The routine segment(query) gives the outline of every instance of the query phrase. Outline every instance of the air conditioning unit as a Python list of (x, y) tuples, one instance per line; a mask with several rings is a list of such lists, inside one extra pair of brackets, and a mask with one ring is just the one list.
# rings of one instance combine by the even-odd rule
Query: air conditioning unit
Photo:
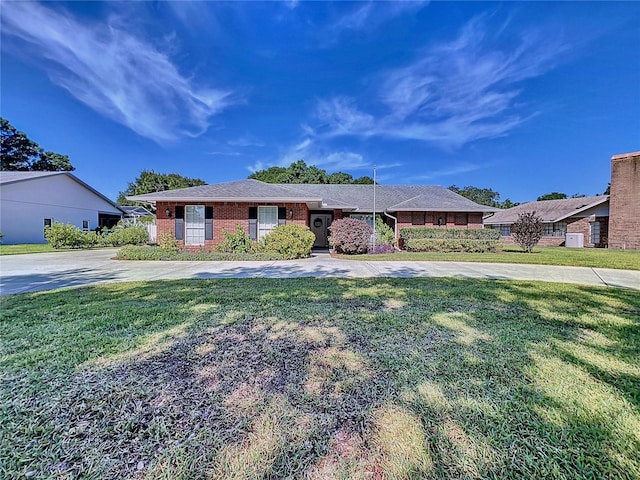
[(569, 248), (584, 248), (584, 234), (580, 233), (567, 233), (565, 236), (565, 246)]

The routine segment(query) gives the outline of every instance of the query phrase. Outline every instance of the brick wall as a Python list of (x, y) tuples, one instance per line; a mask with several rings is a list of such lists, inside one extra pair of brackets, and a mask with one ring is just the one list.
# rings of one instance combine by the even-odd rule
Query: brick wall
[[(181, 248), (192, 251), (210, 250), (223, 240), (223, 231), (234, 232), (237, 225), (241, 225), (245, 232), (249, 233), (249, 223), (248, 219), (249, 207), (258, 206), (270, 206), (285, 207), (287, 212), (286, 224), (291, 223), (308, 226), (309, 212), (306, 204), (292, 203), (264, 203), (248, 202), (244, 203), (236, 202), (205, 202), (201, 203), (188, 203), (213, 207), (213, 240), (205, 240), (205, 246), (185, 246), (183, 241), (177, 241)], [(157, 227), (158, 237), (164, 232), (168, 231), (175, 235), (175, 206), (186, 204), (182, 202), (157, 202)], [(171, 217), (167, 217), (166, 212), (167, 207), (171, 210)], [(289, 216), (291, 211), (294, 216)]]
[(610, 214), (608, 240), (609, 248), (620, 249), (640, 249), (640, 152), (613, 156), (611, 162)]

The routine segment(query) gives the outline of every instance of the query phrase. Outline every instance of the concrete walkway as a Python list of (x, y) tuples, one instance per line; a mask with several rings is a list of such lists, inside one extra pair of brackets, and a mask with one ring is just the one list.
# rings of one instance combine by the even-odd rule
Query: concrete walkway
[(167, 279), (208, 278), (284, 278), (307, 277), (366, 278), (377, 277), (444, 277), (531, 280), (632, 288), (640, 290), (640, 271), (634, 271), (579, 267), (453, 262), (420, 262), (343, 260), (332, 258), (326, 253), (314, 253), (312, 258), (291, 261), (241, 262), (211, 262), (113, 261), (117, 249), (96, 250), (0, 256), (0, 295), (122, 281), (143, 281)]

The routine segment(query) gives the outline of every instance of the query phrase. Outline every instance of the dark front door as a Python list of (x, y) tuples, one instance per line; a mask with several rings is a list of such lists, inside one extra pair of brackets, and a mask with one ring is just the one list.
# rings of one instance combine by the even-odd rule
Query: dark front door
[(310, 214), (310, 227), (311, 231), (315, 234), (315, 238), (314, 247), (320, 247), (325, 248), (329, 246), (328, 238), (329, 234), (328, 228), (331, 224), (332, 218), (332, 214)]

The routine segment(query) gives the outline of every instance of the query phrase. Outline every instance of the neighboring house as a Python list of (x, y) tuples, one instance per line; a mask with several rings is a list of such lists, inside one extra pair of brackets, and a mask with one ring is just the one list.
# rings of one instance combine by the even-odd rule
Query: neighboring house
[(498, 211), (484, 220), (485, 227), (501, 230), (503, 242), (509, 244), (515, 243), (511, 233), (511, 227), (517, 221), (520, 214), (524, 213), (533, 212), (542, 219), (544, 230), (543, 236), (539, 244), (545, 246), (562, 246), (565, 242), (565, 234), (570, 233), (583, 233), (584, 247), (606, 247), (608, 243), (609, 199), (608, 195), (601, 196), (539, 201), (522, 204), (512, 208)]
[(144, 207), (142, 206), (119, 206), (119, 209), (124, 212), (124, 219), (128, 220), (134, 224), (139, 220), (143, 218), (148, 219), (155, 218), (155, 215)]
[(238, 224), (254, 239), (260, 239), (278, 225), (291, 223), (308, 226), (316, 236), (315, 246), (328, 247), (329, 227), (334, 220), (350, 216), (372, 223), (374, 209), (398, 234), (400, 228), (409, 227), (439, 226), (453, 228), (482, 228), (483, 214), (497, 209), (475, 203), (443, 187), (437, 186), (384, 186), (360, 185), (270, 184), (251, 179), (226, 183), (200, 186), (126, 197), (128, 200), (153, 204), (156, 208), (158, 235), (167, 232), (173, 233), (181, 246), (188, 248), (209, 248), (221, 242), (224, 231), (233, 232)]
[(123, 212), (110, 200), (69, 172), (41, 172), (1, 171), (0, 176), (0, 230), (3, 234), (3, 243), (8, 244), (31, 243), (46, 243), (44, 232), (45, 227), (50, 226), (53, 222), (70, 223), (84, 230), (91, 230), (101, 227), (111, 227), (120, 220)]
[(640, 151), (612, 156), (611, 162), (610, 211), (609, 230), (609, 247), (617, 249), (640, 249)]

